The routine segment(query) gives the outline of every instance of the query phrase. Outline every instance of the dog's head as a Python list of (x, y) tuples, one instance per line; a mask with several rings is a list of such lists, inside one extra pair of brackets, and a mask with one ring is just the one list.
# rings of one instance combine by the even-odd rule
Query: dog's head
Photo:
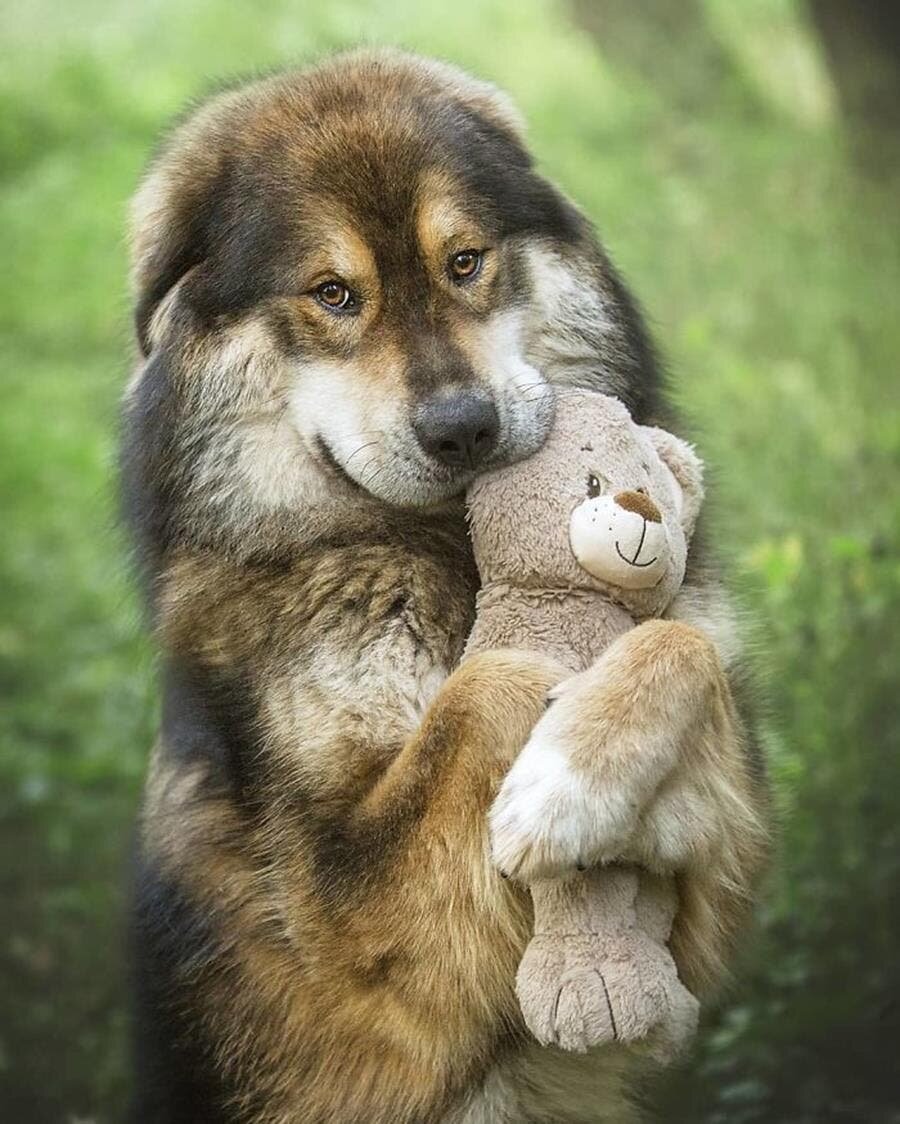
[[(349, 495), (401, 507), (435, 506), (461, 493), (476, 472), (524, 458), (542, 444), (553, 416), (552, 382), (579, 382), (620, 393), (630, 354), (625, 325), (629, 314), (580, 213), (531, 166), (515, 111), (496, 90), (443, 65), (391, 52), (365, 52), (338, 58), (310, 72), (277, 77), (219, 95), (180, 124), (151, 167), (132, 208), (137, 335), (145, 362), (129, 396), (131, 416), (154, 431), (141, 470), (157, 479), (157, 492), (193, 507), (192, 517), (254, 533), (260, 511), (283, 523), (292, 510), (321, 496)], [(152, 453), (164, 447), (168, 465)]]

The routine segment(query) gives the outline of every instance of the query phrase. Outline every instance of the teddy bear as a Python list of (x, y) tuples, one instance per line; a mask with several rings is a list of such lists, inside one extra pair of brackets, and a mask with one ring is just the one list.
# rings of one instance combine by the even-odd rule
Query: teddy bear
[[(592, 664), (615, 639), (642, 622), (662, 615), (675, 597), (684, 577), (689, 539), (703, 498), (702, 465), (691, 447), (665, 430), (637, 425), (619, 400), (593, 391), (569, 388), (558, 391), (554, 423), (545, 445), (530, 458), (479, 477), (466, 494), (470, 534), (482, 583), (466, 654), (502, 646), (550, 653), (575, 674)], [(678, 902), (674, 880), (621, 862), (600, 866), (579, 863), (570, 877), (533, 880), (529, 887), (534, 905), (534, 933), (517, 972), (517, 993), (525, 1023), (540, 1043), (580, 1052), (608, 1042), (638, 1043), (659, 1062), (668, 1062), (681, 1052), (696, 1031), (699, 1003), (681, 982), (667, 944)], [(492, 810), (492, 827), (505, 813), (505, 792), (510, 774)]]

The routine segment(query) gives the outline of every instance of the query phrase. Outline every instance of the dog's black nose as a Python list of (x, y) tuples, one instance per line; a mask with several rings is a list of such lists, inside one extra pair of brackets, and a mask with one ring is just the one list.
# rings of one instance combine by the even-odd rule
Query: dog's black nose
[(484, 461), (496, 444), (499, 428), (499, 420), (496, 408), (488, 396), (471, 391), (461, 391), (446, 395), (436, 395), (420, 403), (413, 416), (412, 427), (423, 450), (441, 462), (451, 467), (475, 468)]

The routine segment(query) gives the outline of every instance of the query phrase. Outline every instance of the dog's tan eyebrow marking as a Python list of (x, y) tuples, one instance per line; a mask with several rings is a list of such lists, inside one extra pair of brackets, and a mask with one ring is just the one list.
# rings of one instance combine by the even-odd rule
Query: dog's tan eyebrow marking
[(374, 291), (378, 284), (378, 273), (374, 255), (368, 244), (349, 217), (337, 203), (326, 198), (319, 200), (314, 219), (310, 224), (315, 233), (316, 249), (304, 259), (300, 266), (304, 288), (331, 277), (337, 277), (350, 283), (361, 284)]
[(453, 250), (484, 248), (485, 234), (467, 212), (461, 200), (459, 191), (446, 172), (428, 168), (420, 177), (416, 195), (416, 236), (423, 255), (428, 261), (438, 261)]

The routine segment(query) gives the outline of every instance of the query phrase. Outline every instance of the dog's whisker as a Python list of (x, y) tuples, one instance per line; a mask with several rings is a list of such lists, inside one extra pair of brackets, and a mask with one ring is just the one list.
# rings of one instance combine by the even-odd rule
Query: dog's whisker
[(377, 456), (369, 459), (363, 467), (362, 471), (360, 473), (361, 478), (365, 480), (367, 472), (373, 464), (377, 463)]
[(539, 384), (531, 383), (520, 384), (513, 382), (512, 385), (513, 390), (525, 400), (531, 395), (552, 392), (552, 387), (546, 383)]
[[(548, 384), (551, 388), (554, 399), (558, 401), (573, 397), (593, 388), (584, 386), (558, 387), (554, 387), (553, 384)], [(543, 396), (545, 392), (542, 387), (541, 393), (532, 395), (523, 394), (523, 400), (527, 402), (532, 402)]]
[(349, 464), (351, 460), (366, 449), (376, 445), (380, 442), (373, 440), (366, 443), (360, 446), (351, 453), (346, 459), (345, 466)]
[(388, 466), (388, 462), (383, 462), (375, 471), (371, 476), (364, 480), (363, 485), (367, 490), (371, 490), (373, 484)]
[(348, 440), (353, 440), (371, 435), (384, 436), (387, 431), (383, 429), (365, 429), (357, 431), (346, 436)]

